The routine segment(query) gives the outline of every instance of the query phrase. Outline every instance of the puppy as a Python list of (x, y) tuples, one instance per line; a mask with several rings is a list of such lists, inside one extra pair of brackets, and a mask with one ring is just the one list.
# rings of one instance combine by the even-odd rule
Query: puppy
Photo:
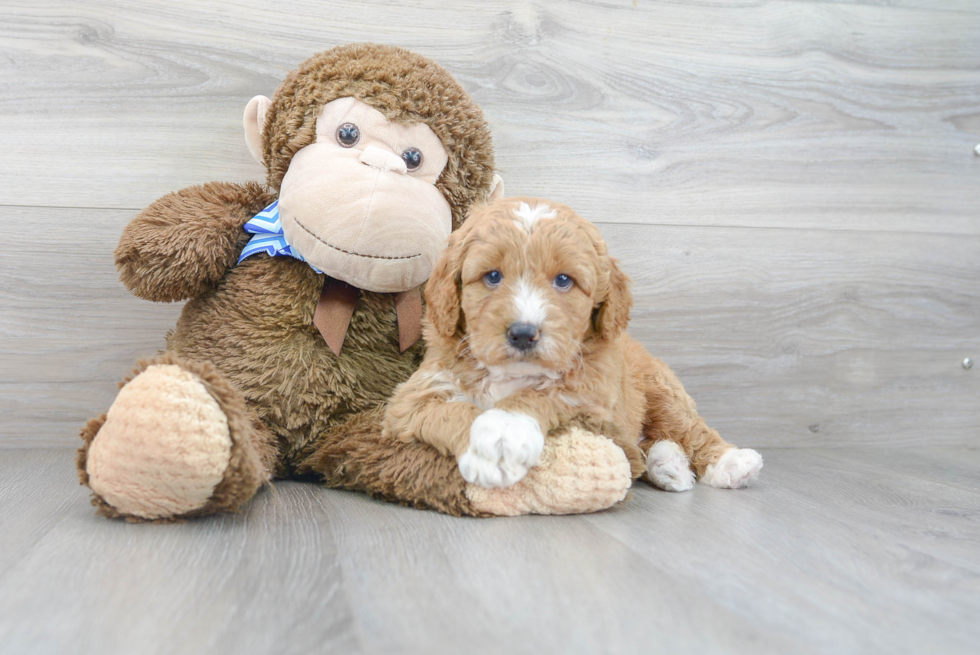
[(696, 414), (695, 404), (671, 370), (625, 333), (632, 304), (628, 278), (610, 255), (598, 229), (566, 206), (532, 198), (513, 198), (478, 207), (451, 237), (426, 286), (425, 359), (417, 372), (397, 389), (389, 404), (384, 430), (390, 438), (424, 441), (445, 454), (453, 454), (466, 481), (487, 487), (506, 487), (518, 482), (538, 461), (548, 432), (583, 418), (635, 454), (634, 471), (662, 490), (683, 491), (692, 488), (696, 478), (714, 487), (742, 488), (758, 475), (763, 463), (759, 453), (728, 444)]

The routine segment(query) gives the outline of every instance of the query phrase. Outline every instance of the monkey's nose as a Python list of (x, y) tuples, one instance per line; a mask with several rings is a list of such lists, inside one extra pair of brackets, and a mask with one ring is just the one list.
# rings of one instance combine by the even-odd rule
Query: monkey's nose
[(359, 159), (360, 162), (368, 166), (384, 171), (396, 172), (402, 174), (407, 174), (407, 166), (404, 160), (398, 155), (390, 151), (375, 145), (369, 145), (363, 151)]
[(526, 351), (534, 347), (538, 341), (539, 335), (538, 329), (535, 325), (528, 323), (516, 323), (509, 326), (506, 334), (509, 343), (519, 350)]

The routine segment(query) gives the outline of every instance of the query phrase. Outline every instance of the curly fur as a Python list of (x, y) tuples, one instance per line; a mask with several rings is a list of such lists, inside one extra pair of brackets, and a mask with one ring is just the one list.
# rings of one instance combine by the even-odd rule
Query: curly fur
[(396, 444), (381, 434), (381, 426), (384, 416), (384, 408), (380, 406), (367, 412), (356, 415), (349, 421), (323, 434), (319, 449), (303, 463), (300, 472), (317, 472), (328, 486), (366, 492), (376, 498), (422, 509), (433, 509), (457, 516), (489, 516), (472, 507), (465, 493), (466, 484), (457, 469), (455, 459), (437, 455), (434, 449), (424, 443)]
[(277, 190), (295, 153), (316, 140), (315, 122), (323, 105), (339, 97), (354, 97), (381, 111), (389, 120), (405, 124), (426, 123), (440, 139), (449, 154), (449, 161), (436, 183), (452, 207), (454, 228), (461, 224), (469, 207), (485, 198), (492, 185), (494, 162), (490, 132), (480, 109), (468, 94), (445, 69), (427, 58), (402, 48), (376, 44), (350, 44), (329, 50), (310, 58), (289, 74), (275, 94), (265, 121), (264, 156), (268, 166), (268, 186)]
[[(400, 354), (393, 296), (362, 291), (341, 356), (333, 354), (311, 321), (325, 277), (295, 258), (258, 255), (235, 264), (248, 238), (241, 225), (276, 198), (276, 192), (294, 154), (315, 139), (315, 121), (322, 105), (342, 95), (361, 99), (399, 122), (424, 122), (442, 139), (450, 160), (436, 184), (450, 203), (457, 226), (471, 205), (486, 198), (493, 184), (493, 151), (488, 127), (477, 104), (443, 68), (417, 54), (387, 46), (363, 44), (339, 47), (308, 59), (282, 83), (267, 114), (264, 137), (269, 186), (215, 182), (184, 189), (155, 201), (126, 227), (114, 256), (122, 282), (138, 297), (166, 302), (188, 299), (175, 328), (167, 336), (167, 352), (151, 362), (175, 362), (197, 375), (228, 416), (234, 441), (232, 464), (207, 506), (195, 514), (236, 509), (252, 495), (256, 487), (271, 476), (320, 475), (332, 486), (359, 489), (389, 499), (457, 514), (480, 514), (469, 506), (455, 464), (430, 448), (379, 441), (381, 418), (376, 411), (399, 383), (408, 378), (422, 359), (421, 343)], [(85, 468), (88, 448), (106, 418), (92, 419), (82, 430), (78, 466), (81, 483), (89, 482)], [(97, 496), (93, 501), (104, 516), (119, 515)]]
[[(602, 434), (612, 437), (626, 452), (634, 476), (643, 473), (643, 459), (655, 442), (667, 439), (678, 444), (699, 477), (733, 447), (699, 417), (694, 403), (670, 369), (626, 334), (632, 302), (629, 279), (610, 255), (598, 229), (564, 205), (534, 198), (510, 198), (479, 207), (453, 236), (428, 282), (425, 332), (429, 347), (420, 369), (398, 389), (390, 402), (384, 431), (394, 439), (424, 442), (443, 452), (470, 457), (475, 420), (496, 411), (533, 418), (545, 433), (552, 433), (574, 420), (600, 421)], [(510, 326), (530, 320), (522, 317), (523, 297), (535, 297), (535, 346), (520, 351), (506, 338)], [(557, 289), (555, 280), (561, 273), (574, 280), (566, 290)], [(496, 273), (498, 282), (487, 283), (486, 273)]]

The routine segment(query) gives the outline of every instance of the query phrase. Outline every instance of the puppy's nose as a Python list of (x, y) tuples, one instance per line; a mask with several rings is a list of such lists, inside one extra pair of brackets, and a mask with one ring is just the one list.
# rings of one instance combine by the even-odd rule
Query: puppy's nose
[(535, 346), (538, 340), (539, 334), (538, 328), (534, 325), (529, 323), (517, 323), (510, 325), (507, 331), (507, 338), (510, 344), (521, 351), (529, 350)]

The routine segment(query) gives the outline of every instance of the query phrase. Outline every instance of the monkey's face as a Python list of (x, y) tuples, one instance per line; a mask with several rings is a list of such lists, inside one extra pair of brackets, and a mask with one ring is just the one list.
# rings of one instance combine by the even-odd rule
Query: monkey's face
[(354, 98), (340, 98), (326, 104), (316, 122), (316, 141), (295, 153), (280, 186), (279, 209), (286, 240), (311, 264), (330, 276), (364, 289), (381, 292), (399, 292), (418, 286), (428, 278), (439, 252), (452, 228), (451, 208), (435, 183), (449, 159), (441, 141), (426, 124), (402, 125), (387, 120), (381, 112)]

